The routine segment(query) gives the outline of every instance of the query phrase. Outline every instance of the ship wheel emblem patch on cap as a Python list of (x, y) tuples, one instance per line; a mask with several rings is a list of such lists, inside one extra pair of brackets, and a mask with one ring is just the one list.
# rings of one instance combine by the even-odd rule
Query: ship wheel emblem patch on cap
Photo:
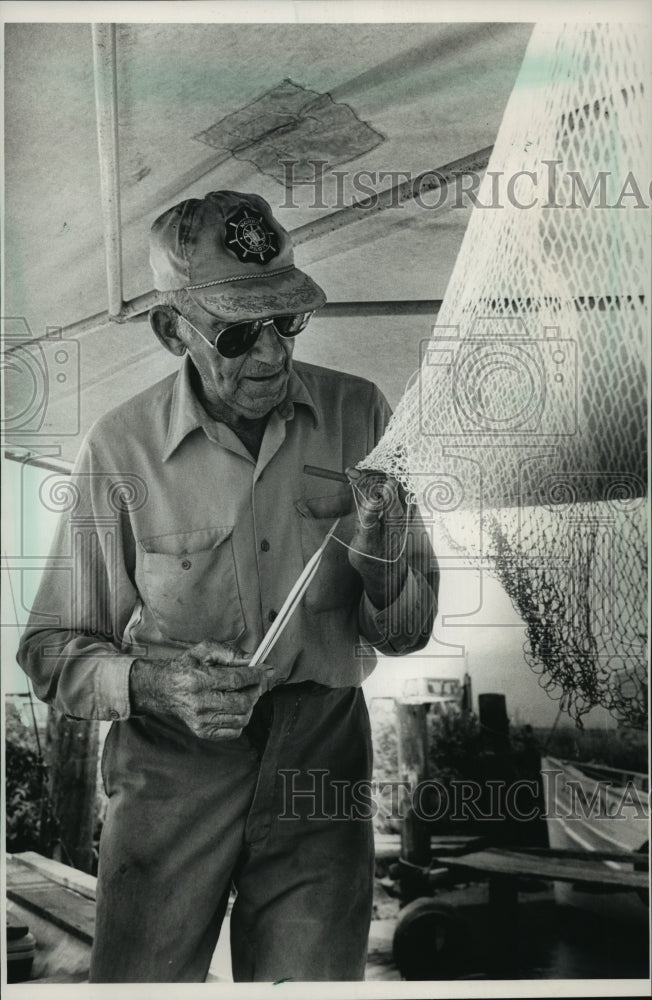
[(277, 234), (266, 226), (262, 215), (242, 207), (235, 213), (227, 219), (226, 225), (225, 244), (242, 262), (256, 261), (264, 264), (278, 255), (279, 251)]

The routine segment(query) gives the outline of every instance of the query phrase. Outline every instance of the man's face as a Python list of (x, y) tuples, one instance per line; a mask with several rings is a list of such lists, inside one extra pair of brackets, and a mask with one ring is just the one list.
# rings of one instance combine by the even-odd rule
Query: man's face
[[(244, 354), (234, 358), (226, 358), (206, 343), (198, 333), (181, 320), (181, 335), (201, 379), (203, 392), (208, 401), (223, 406), (238, 418), (255, 419), (264, 417), (285, 398), (292, 365), (294, 339), (280, 338), (273, 325), (266, 325), (252, 347)], [(196, 303), (184, 307), (184, 315), (211, 343), (227, 323), (209, 313)]]

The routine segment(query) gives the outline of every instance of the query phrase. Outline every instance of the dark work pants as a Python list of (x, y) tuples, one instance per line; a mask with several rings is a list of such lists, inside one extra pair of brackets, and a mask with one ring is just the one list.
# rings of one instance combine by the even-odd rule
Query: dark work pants
[(232, 964), (235, 981), (318, 980), (362, 980), (370, 919), (373, 869), (373, 838), (369, 815), (361, 804), (366, 789), (350, 800), (351, 783), (368, 781), (371, 769), (369, 718), (360, 688), (332, 689), (309, 682), (278, 687), (262, 697), (243, 736), (233, 741), (198, 741), (185, 727), (142, 718), (113, 724), (104, 751), (103, 772), (109, 803), (100, 846), (96, 932), (91, 961), (91, 982), (204, 982), (233, 884), (237, 892), (231, 919)]

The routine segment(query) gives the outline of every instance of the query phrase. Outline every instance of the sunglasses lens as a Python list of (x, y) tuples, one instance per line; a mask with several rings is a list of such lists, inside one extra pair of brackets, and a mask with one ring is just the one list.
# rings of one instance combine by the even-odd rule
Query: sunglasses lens
[(280, 335), (284, 337), (291, 337), (295, 336), (305, 328), (312, 314), (312, 312), (273, 317), (274, 324)]
[(232, 358), (239, 356), (247, 352), (254, 344), (262, 329), (262, 320), (254, 320), (231, 325), (219, 333), (214, 345), (223, 357)]
[[(252, 347), (266, 323), (271, 321), (257, 320), (245, 321), (228, 326), (217, 335), (214, 345), (222, 356), (228, 358), (237, 357), (245, 353)], [(313, 312), (275, 316), (272, 320), (274, 326), (281, 337), (291, 338), (295, 336), (305, 328)]]

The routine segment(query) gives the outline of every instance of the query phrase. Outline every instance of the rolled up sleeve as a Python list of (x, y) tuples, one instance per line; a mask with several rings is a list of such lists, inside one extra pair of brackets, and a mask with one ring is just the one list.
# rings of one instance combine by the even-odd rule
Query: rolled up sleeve
[[(396, 599), (384, 609), (377, 609), (364, 592), (361, 600), (358, 613), (360, 635), (380, 652), (391, 657), (418, 651), (426, 646), (430, 638), (438, 608), (439, 566), (427, 531), (418, 509), (412, 506), (409, 517), (408, 571), (402, 587)], [(370, 409), (368, 447), (370, 452), (384, 435), (391, 417), (391, 410), (383, 394), (375, 386)]]
[(360, 634), (380, 652), (392, 656), (402, 655), (422, 649), (429, 640), (437, 608), (436, 584), (415, 568), (409, 567), (402, 589), (393, 603), (384, 609), (376, 609), (365, 593), (362, 597), (359, 614)]
[(136, 656), (122, 648), (121, 638), (137, 597), (128, 564), (125, 534), (129, 529), (129, 520), (119, 476), (100, 471), (91, 446), (85, 442), (72, 476), (61, 478), (56, 495), (63, 509), (26, 629), (21, 639), (17, 656), (18, 662), (31, 679), (37, 696), (71, 718), (109, 720), (123, 719), (130, 715), (129, 673)]

